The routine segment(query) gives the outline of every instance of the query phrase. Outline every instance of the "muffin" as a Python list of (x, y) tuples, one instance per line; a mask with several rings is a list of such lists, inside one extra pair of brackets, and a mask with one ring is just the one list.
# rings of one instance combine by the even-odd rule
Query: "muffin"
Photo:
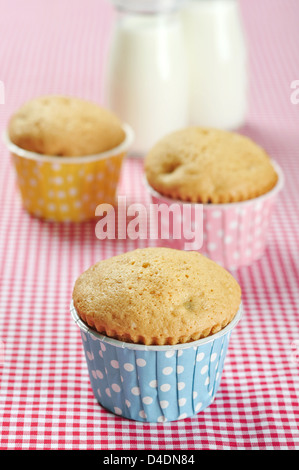
[(119, 146), (126, 136), (120, 120), (112, 113), (94, 103), (73, 97), (61, 96), (42, 96), (31, 100), (23, 105), (10, 119), (8, 127), (8, 132), (11, 142), (23, 149), (41, 154), (64, 157), (68, 156), (82, 156), (98, 154)]
[(94, 219), (97, 205), (104, 203), (115, 205), (115, 197), (123, 160), (133, 140), (133, 132), (129, 125), (120, 121), (116, 115), (94, 103), (74, 97), (58, 96), (36, 97), (26, 103), (11, 117), (4, 139), (13, 159), (24, 208), (32, 215), (46, 220), (62, 222), (68, 221), (78, 222)]
[[(193, 249), (199, 251), (227, 269), (233, 270), (251, 264), (262, 257), (266, 248), (271, 218), (278, 195), (283, 186), (283, 174), (279, 165), (270, 158), (264, 149), (248, 138), (239, 134), (222, 130), (196, 127), (189, 127), (175, 132), (162, 138), (149, 152), (145, 159), (145, 184), (153, 204), (171, 207), (175, 204), (180, 207), (180, 213), (170, 227), (169, 236), (162, 241), (164, 246), (180, 249)], [(197, 234), (192, 242), (184, 236), (184, 227), (190, 227), (190, 216), (184, 212), (186, 203), (191, 208), (191, 226)], [(158, 222), (157, 232), (163, 234), (163, 224), (167, 223), (165, 218)], [(181, 239), (175, 236), (176, 227), (181, 227)]]
[(259, 146), (247, 137), (234, 133), (217, 129), (191, 127), (177, 131), (165, 137), (152, 148), (145, 159), (145, 172), (148, 183), (161, 194), (168, 197), (185, 201), (207, 203), (224, 203), (237, 202), (255, 198), (270, 191), (277, 184), (278, 177), (267, 153)]
[(71, 308), (72, 317), (80, 330), (91, 386), (95, 397), (102, 407), (121, 417), (144, 422), (162, 422), (183, 419), (202, 411), (213, 402), (219, 388), (226, 355), (232, 331), (239, 321), (242, 314), (241, 292), (238, 283), (227, 271), (196, 252), (187, 252), (158, 247), (140, 249), (99, 262), (82, 274), (75, 283)]
[(205, 337), (218, 331), (229, 323), (238, 311), (241, 299), (240, 287), (235, 279), (225, 270), (212, 261), (196, 252), (187, 252), (165, 248), (145, 248), (126, 253), (97, 263), (82, 274), (75, 283), (73, 294), (74, 307), (82, 320), (100, 333), (123, 341), (149, 345), (156, 344), (173, 344), (190, 342)]

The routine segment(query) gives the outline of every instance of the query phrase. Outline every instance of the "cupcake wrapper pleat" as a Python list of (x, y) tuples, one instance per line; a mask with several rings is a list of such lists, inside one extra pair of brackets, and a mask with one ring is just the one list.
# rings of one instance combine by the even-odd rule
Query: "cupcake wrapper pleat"
[(30, 214), (47, 220), (58, 221), (70, 221), (75, 222), (87, 220), (94, 218), (96, 207), (102, 203), (115, 204), (115, 197), (123, 160), (125, 154), (123, 153), (102, 160), (80, 164), (58, 163), (43, 162), (27, 159), (14, 154), (13, 159), (17, 175), (17, 179), (21, 194), (24, 207)]
[(200, 340), (188, 344), (151, 349), (147, 347), (136, 349), (129, 344), (114, 341), (122, 346), (115, 345), (110, 338), (104, 339), (92, 330), (80, 327), (82, 341), (92, 389), (96, 400), (106, 409), (117, 415), (133, 420), (147, 422), (161, 422), (178, 420), (193, 416), (204, 409), (212, 403), (219, 388), (232, 327), (222, 334), (216, 334), (208, 339)]
[[(185, 214), (183, 209), (185, 205), (176, 200), (171, 200), (160, 195), (147, 186), (153, 203), (158, 205), (163, 204), (171, 205), (175, 203), (181, 205), (181, 211), (175, 215), (175, 219), (170, 221), (169, 226), (169, 237), (162, 236), (166, 233), (164, 225), (169, 221), (159, 220), (157, 229), (159, 246), (164, 246), (176, 249), (195, 249), (227, 269), (236, 269), (242, 266), (249, 265), (263, 256), (266, 246), (271, 218), (279, 192), (283, 184), (283, 175), (279, 170), (280, 178), (276, 188), (268, 193), (258, 198), (239, 203), (202, 205), (202, 217), (200, 225), (195, 217), (195, 204), (191, 205), (191, 211)], [(202, 245), (200, 249), (195, 243), (184, 237), (184, 227), (190, 226), (189, 214), (191, 214), (191, 226), (202, 233)], [(178, 232), (181, 236), (177, 237)]]

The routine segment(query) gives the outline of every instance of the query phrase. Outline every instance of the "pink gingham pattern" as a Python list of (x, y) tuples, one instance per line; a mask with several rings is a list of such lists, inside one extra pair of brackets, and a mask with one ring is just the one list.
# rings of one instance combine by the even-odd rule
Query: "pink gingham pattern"
[[(1, 145), (0, 290), (1, 305), (0, 318), (0, 449), (7, 449), (254, 449), (299, 449), (299, 409), (298, 248), (299, 105), (291, 102), (291, 82), (299, 80), (298, 29), (299, 4), (297, 0), (242, 0), (241, 4), (250, 48), (251, 82), (249, 116), (242, 132), (263, 145), (285, 172), (286, 184), (272, 219), (265, 256), (250, 267), (242, 267), (235, 274), (242, 287), (245, 314), (232, 335), (220, 389), (212, 405), (195, 417), (171, 423), (146, 424), (129, 421), (108, 413), (97, 404), (91, 389), (78, 330), (68, 311), (74, 279), (87, 267), (98, 260), (148, 244), (145, 240), (98, 241), (93, 223), (80, 225), (43, 223), (23, 211), (18, 191), (15, 186), (15, 176), (7, 150)], [(0, 79), (5, 88), (5, 104), (0, 104), (0, 125), (2, 133), (11, 113), (24, 101), (39, 94), (60, 93), (75, 95), (101, 102), (103, 67), (113, 15), (110, 5), (103, 0), (54, 0), (50, 2), (34, 0), (0, 0)], [(123, 169), (120, 191), (129, 201), (149, 203), (142, 181), (142, 161), (127, 160)]]

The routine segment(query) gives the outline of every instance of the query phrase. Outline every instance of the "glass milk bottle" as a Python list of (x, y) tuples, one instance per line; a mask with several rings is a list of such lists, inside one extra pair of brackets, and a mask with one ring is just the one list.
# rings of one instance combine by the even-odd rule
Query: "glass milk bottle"
[(187, 45), (190, 73), (190, 124), (234, 130), (243, 125), (246, 117), (247, 103), (247, 57), (246, 44), (237, 0), (191, 0), (182, 13)]
[(188, 87), (189, 83), (182, 21), (178, 8), (185, 2), (181, 0), (125, 0), (112, 0), (116, 8), (116, 19), (107, 58), (105, 82), (106, 105), (124, 121), (131, 125), (135, 133), (135, 140), (132, 150), (131, 156), (143, 157), (154, 144), (164, 135), (188, 124)]

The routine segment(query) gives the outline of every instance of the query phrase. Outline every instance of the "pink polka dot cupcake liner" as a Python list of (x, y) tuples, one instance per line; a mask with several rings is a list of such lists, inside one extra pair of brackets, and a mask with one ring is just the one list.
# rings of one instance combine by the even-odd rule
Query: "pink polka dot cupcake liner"
[(126, 134), (125, 140), (118, 146), (108, 151), (95, 155), (76, 157), (60, 157), (43, 155), (28, 151), (18, 147), (10, 141), (7, 134), (4, 135), (4, 141), (11, 154), (17, 177), (17, 181), (24, 208), (32, 215), (47, 220), (61, 222), (79, 222), (95, 218), (95, 210), (98, 205), (104, 203), (115, 205), (117, 187), (124, 158), (133, 140), (133, 132), (130, 126), (124, 123), (123, 128)]
[[(159, 220), (157, 229), (159, 245), (167, 246), (178, 249), (195, 249), (227, 269), (236, 269), (251, 264), (262, 257), (266, 248), (271, 218), (279, 192), (283, 189), (284, 179), (283, 173), (278, 163), (272, 162), (278, 175), (278, 181), (275, 187), (267, 193), (259, 197), (245, 201), (225, 204), (198, 204), (183, 202), (165, 197), (154, 190), (145, 182), (148, 191), (151, 197), (151, 202), (158, 205), (165, 204), (169, 207), (174, 204), (178, 204), (183, 210), (184, 205), (189, 205), (191, 209), (186, 216), (182, 210), (167, 222), (169, 227), (169, 238), (162, 238), (164, 220)], [(191, 215), (193, 231), (197, 230), (203, 237), (196, 237), (201, 240), (201, 248), (184, 237), (184, 229), (179, 231), (181, 237), (175, 237), (175, 232), (178, 232), (177, 228), (191, 223), (186, 217)], [(201, 219), (195, 217), (196, 210), (200, 205), (202, 210), (202, 215)]]
[(208, 337), (193, 342), (169, 346), (146, 346), (139, 344), (127, 343), (103, 336), (90, 328), (79, 317), (72, 303), (71, 313), (75, 323), (79, 327), (92, 389), (95, 398), (102, 407), (118, 416), (136, 421), (149, 422), (158, 422), (175, 421), (193, 416), (202, 411), (213, 402), (219, 388), (230, 339), (232, 331), (238, 323), (243, 312), (242, 303), (233, 321), (220, 331)]

